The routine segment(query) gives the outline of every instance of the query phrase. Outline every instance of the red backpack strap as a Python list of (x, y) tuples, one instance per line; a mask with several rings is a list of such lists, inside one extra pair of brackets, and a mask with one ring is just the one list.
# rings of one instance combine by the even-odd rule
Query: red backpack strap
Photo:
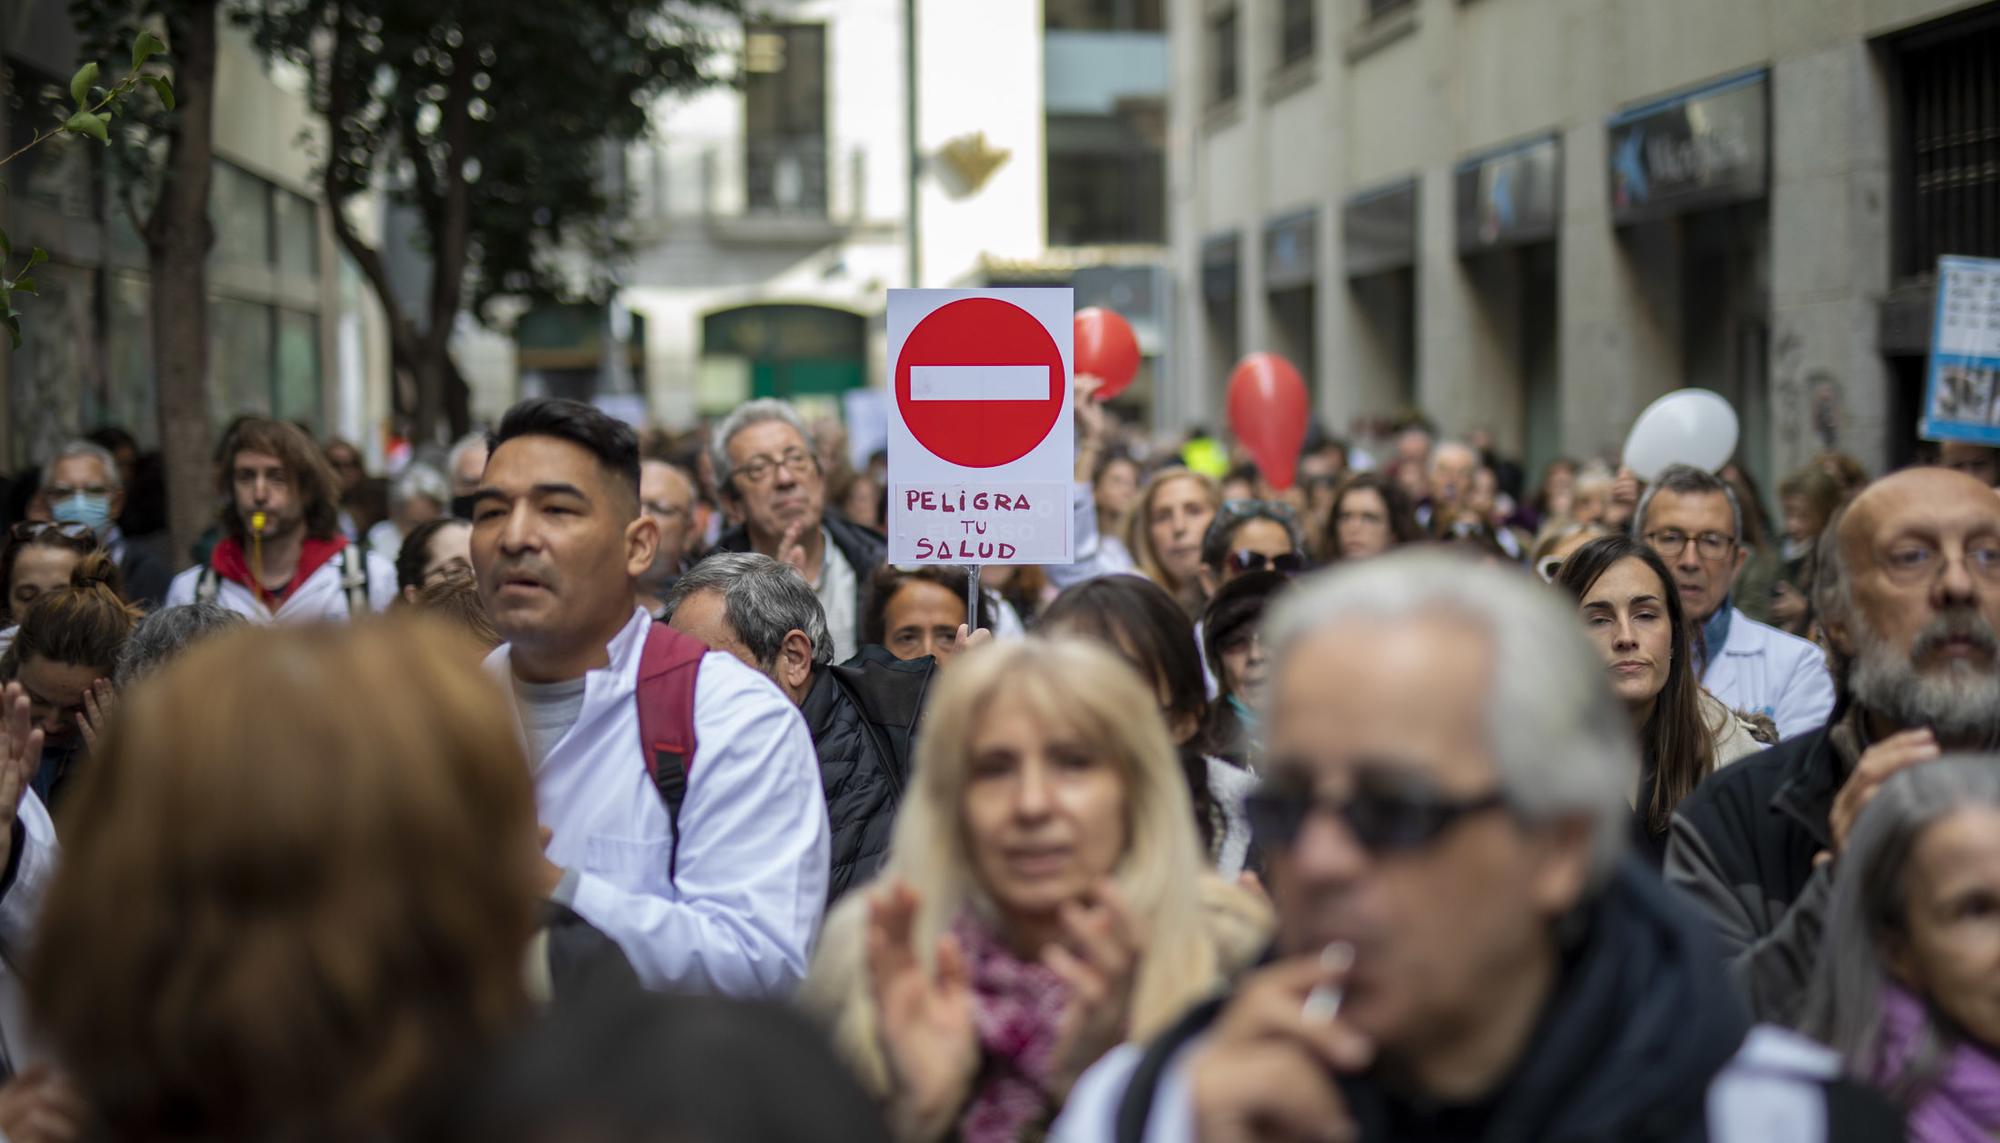
[(672, 829), (669, 859), (670, 880), (677, 874), (680, 809), (685, 798), (697, 745), (694, 720), (696, 684), (701, 657), (708, 652), (707, 646), (657, 621), (650, 626), (645, 637), (636, 690), (640, 735), (646, 768), (666, 808)]

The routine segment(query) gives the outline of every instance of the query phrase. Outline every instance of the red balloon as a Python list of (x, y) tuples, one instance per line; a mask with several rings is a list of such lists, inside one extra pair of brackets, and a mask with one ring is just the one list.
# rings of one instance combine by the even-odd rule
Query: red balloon
[(1074, 351), (1076, 372), (1096, 376), (1103, 381), (1095, 396), (1100, 400), (1109, 400), (1128, 387), (1136, 375), (1141, 358), (1135, 335), (1129, 323), (1116, 312), (1100, 307), (1091, 307), (1074, 314)]
[(1294, 484), (1298, 460), (1308, 427), (1309, 401), (1303, 379), (1291, 363), (1275, 353), (1257, 352), (1244, 357), (1232, 371), (1227, 396), (1227, 409), (1232, 433), (1253, 454), (1261, 473), (1274, 489), (1285, 490)]

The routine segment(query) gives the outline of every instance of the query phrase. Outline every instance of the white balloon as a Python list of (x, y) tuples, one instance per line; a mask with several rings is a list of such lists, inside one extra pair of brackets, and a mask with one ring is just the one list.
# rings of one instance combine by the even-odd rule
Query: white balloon
[(1654, 401), (1637, 417), (1623, 449), (1623, 464), (1642, 480), (1653, 481), (1670, 465), (1685, 464), (1711, 472), (1719, 471), (1734, 454), (1739, 436), (1739, 418), (1730, 403), (1719, 394), (1702, 388), (1676, 390)]

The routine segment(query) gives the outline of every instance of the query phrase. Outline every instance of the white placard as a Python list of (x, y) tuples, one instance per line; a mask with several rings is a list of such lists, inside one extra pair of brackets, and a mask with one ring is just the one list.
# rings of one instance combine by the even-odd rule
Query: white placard
[(1067, 564), (1074, 559), (1070, 496), (1074, 472), (1074, 414), (1070, 382), (1073, 358), (1073, 291), (1062, 289), (890, 290), (887, 315), (888, 353), (889, 561), (896, 564)]

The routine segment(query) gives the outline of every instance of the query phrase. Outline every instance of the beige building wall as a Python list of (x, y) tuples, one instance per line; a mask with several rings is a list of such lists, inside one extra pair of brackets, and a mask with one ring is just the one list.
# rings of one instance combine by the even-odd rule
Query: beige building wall
[[(1307, 204), (1319, 209), (1317, 303), (1320, 375), (1312, 379), (1316, 413), (1336, 433), (1394, 410), (1404, 378), (1346, 282), (1341, 208), (1356, 193), (1417, 176), (1414, 387), (1419, 405), (1450, 434), (1490, 426), (1504, 449), (1523, 448), (1528, 430), (1519, 318), (1534, 303), (1498, 256), (1460, 256), (1453, 171), (1464, 158), (1516, 141), (1553, 133), (1562, 145), (1560, 214), (1555, 241), (1555, 440), (1567, 455), (1615, 454), (1638, 411), (1695, 370), (1686, 347), (1704, 334), (1683, 314), (1690, 229), (1682, 219), (1617, 228), (1611, 218), (1607, 120), (1622, 110), (1754, 69), (1769, 69), (1769, 189), (1752, 228), (1762, 252), (1746, 275), (1767, 291), (1761, 399), (1768, 405), (1763, 439), (1744, 446), (1780, 475), (1826, 446), (1842, 448), (1878, 470), (1913, 426), (1889, 423), (1891, 377), (1876, 343), (1879, 305), (1890, 285), (1890, 98), (1872, 39), (1980, 5), (1967, 0), (1418, 0), (1371, 20), (1367, 0), (1316, 0), (1313, 58), (1280, 73), (1276, 63), (1278, 0), (1168, 0), (1177, 80), (1169, 184), (1185, 360), (1208, 365), (1178, 402), (1185, 422), (1220, 419), (1223, 378), (1201, 289), (1201, 242), (1231, 232), (1242, 235), (1237, 335), (1243, 352), (1270, 347), (1268, 300), (1259, 282), (1264, 224)], [(1220, 106), (1208, 97), (1213, 19), (1234, 5), (1238, 24), (1239, 95)]]

